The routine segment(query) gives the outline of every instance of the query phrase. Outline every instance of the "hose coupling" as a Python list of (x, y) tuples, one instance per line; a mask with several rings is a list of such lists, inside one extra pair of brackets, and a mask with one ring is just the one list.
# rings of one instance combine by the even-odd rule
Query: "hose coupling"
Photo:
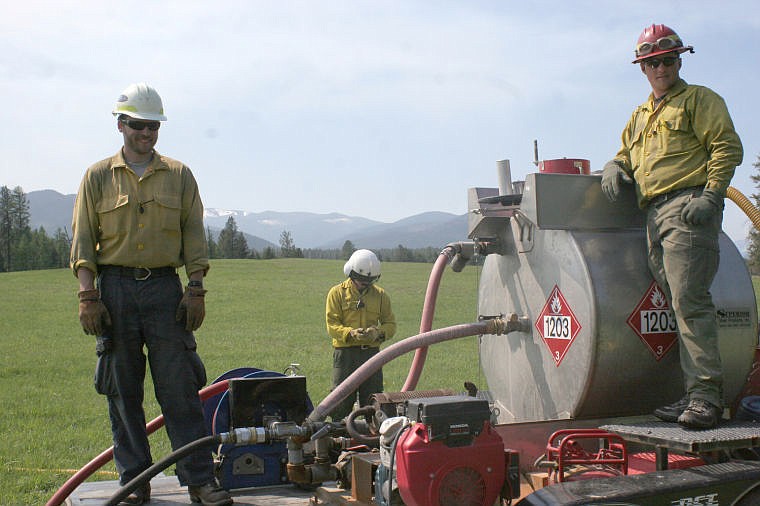
[(529, 318), (519, 316), (515, 313), (512, 313), (505, 318), (503, 314), (498, 316), (485, 316), (481, 315), (479, 319), (486, 322), (486, 329), (485, 334), (489, 334), (498, 335), (507, 334), (511, 332), (531, 332), (531, 323)]
[(266, 429), (261, 427), (247, 427), (235, 429), (230, 432), (222, 433), (218, 434), (219, 443), (250, 444), (256, 444), (268, 442), (270, 438)]

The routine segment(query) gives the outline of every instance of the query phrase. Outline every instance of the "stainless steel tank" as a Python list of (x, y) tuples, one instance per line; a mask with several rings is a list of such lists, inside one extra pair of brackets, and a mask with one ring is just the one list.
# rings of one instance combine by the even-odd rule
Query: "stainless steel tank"
[[(475, 188), (469, 189), (469, 237), (476, 241), (493, 241), (499, 250), (485, 257), (479, 290), (479, 314), (483, 317), (515, 314), (529, 318), (531, 331), (481, 337), (480, 358), (489, 389), (494, 397), (499, 423), (547, 420), (601, 418), (647, 414), (657, 406), (677, 400), (684, 394), (673, 315), (647, 268), (644, 214), (637, 208), (632, 188), (614, 205), (609, 203), (601, 192), (599, 175), (528, 174), (519, 194), (508, 195), (512, 189)], [(729, 405), (741, 390), (751, 366), (757, 339), (758, 320), (753, 286), (745, 262), (729, 237), (720, 233), (720, 267), (711, 290), (718, 313), (720, 349), (723, 363), (725, 400)]]

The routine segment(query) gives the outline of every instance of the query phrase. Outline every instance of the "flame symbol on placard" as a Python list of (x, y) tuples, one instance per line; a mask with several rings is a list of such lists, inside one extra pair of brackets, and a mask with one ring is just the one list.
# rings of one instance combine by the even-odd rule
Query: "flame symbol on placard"
[(650, 298), (650, 300), (654, 307), (659, 309), (663, 308), (666, 304), (666, 299), (662, 293), (659, 289), (655, 287)]
[(559, 298), (557, 294), (555, 293), (551, 303), (551, 308), (552, 314), (559, 314), (562, 308), (562, 306)]

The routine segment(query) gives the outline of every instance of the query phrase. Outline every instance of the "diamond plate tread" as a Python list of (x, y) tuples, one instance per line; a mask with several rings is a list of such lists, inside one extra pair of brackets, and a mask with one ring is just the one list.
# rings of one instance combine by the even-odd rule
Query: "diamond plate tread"
[(677, 424), (657, 421), (649, 421), (623, 425), (610, 424), (601, 426), (600, 428), (619, 435), (629, 441), (654, 445), (671, 449), (698, 453), (717, 450), (724, 450), (740, 448), (748, 448), (760, 446), (760, 423), (744, 421), (728, 421), (720, 423), (718, 427), (713, 429), (697, 430), (684, 428)]

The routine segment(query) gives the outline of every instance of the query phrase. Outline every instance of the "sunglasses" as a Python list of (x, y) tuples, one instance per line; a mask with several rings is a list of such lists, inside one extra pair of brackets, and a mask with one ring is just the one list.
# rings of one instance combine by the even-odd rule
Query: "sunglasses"
[(664, 51), (684, 46), (683, 45), (682, 41), (673, 35), (661, 38), (654, 42), (644, 42), (638, 45), (636, 49), (636, 56), (639, 57), (652, 53), (655, 49)]
[(658, 68), (661, 63), (666, 67), (671, 67), (681, 58), (677, 57), (665, 57), (663, 58), (653, 58), (645, 60), (641, 62), (650, 68), (654, 69)]
[(148, 122), (131, 119), (122, 119), (121, 122), (126, 125), (130, 128), (137, 131), (142, 131), (147, 127), (151, 131), (156, 131), (160, 129), (161, 123), (156, 121), (152, 121)]

